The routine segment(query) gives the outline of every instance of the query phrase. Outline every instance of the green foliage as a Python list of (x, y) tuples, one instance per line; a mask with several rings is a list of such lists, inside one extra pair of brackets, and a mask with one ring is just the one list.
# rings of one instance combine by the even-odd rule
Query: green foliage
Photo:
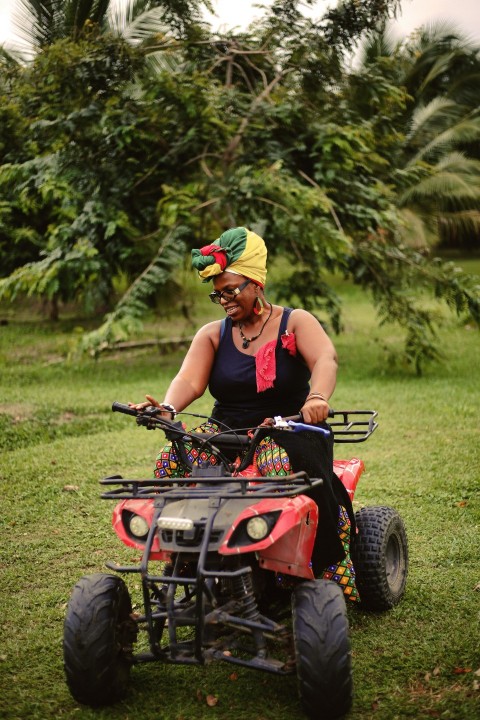
[[(391, 85), (396, 84), (405, 94), (405, 100), (387, 124), (387, 131), (396, 133), (397, 142), (387, 168), (388, 176), (394, 187), (398, 205), (404, 219), (417, 220), (405, 228), (404, 236), (416, 236), (411, 241), (418, 245), (418, 227), (423, 238), (430, 237), (429, 244), (475, 247), (478, 243), (478, 229), (480, 225), (478, 146), (480, 135), (480, 122), (478, 110), (478, 79), (480, 75), (480, 49), (444, 24), (421, 29), (407, 41), (394, 44), (384, 30), (372, 37), (364, 49), (364, 63), (360, 71), (351, 74), (350, 83), (354, 93), (354, 106), (362, 119), (371, 119), (373, 111), (379, 113), (375, 101), (379, 87), (385, 87), (380, 78), (388, 79)], [(379, 125), (385, 125), (382, 115)]]
[(147, 301), (164, 285), (168, 282), (172, 274), (172, 269), (178, 268), (183, 258), (185, 246), (181, 238), (181, 228), (177, 227), (166, 235), (155, 257), (149, 265), (135, 280), (121, 298), (113, 311), (107, 314), (102, 325), (82, 338), (80, 349), (88, 350), (92, 356), (97, 356), (102, 350), (116, 342), (125, 339), (141, 327), (141, 319), (144, 315), (148, 307)]
[[(475, 287), (466, 279), (436, 265), (436, 273), (426, 273), (426, 259), (403, 242), (414, 222), (424, 237), (447, 232), (446, 228), (478, 223), (479, 163), (470, 151), (479, 134), (478, 113), (472, 111), (471, 85), (460, 82), (460, 68), (476, 68), (474, 50), (463, 53), (456, 45), (455, 61), (447, 63), (448, 42), (436, 54), (425, 38), (417, 65), (412, 45), (388, 55), (388, 43), (378, 41), (360, 71), (345, 70), (345, 52), (365, 34), (373, 33), (398, 9), (395, 1), (342, 2), (317, 22), (304, 18), (297, 0), (276, 0), (253, 29), (218, 37), (198, 22), (201, 3), (133, 1), (109, 16), (107, 3), (69, 2), (62, 10), (53, 0), (47, 7), (57, 12), (55, 42), (45, 43), (31, 64), (16, 69), (6, 66), (0, 85), (2, 96), (0, 143), (0, 246), (5, 276), (0, 282), (0, 296), (13, 298), (23, 293), (51, 299), (55, 315), (59, 302), (82, 300), (88, 310), (99, 308), (108, 312), (99, 331), (83, 338), (94, 354), (107, 343), (136, 331), (153, 293), (174, 282), (176, 253), (209, 243), (230, 225), (253, 225), (265, 235), (271, 257), (285, 256), (291, 271), (273, 290), (283, 300), (326, 311), (335, 331), (342, 327), (341, 304), (327, 276), (332, 270), (353, 278), (370, 293), (382, 321), (401, 325), (408, 358), (419, 372), (427, 360), (436, 358), (435, 318), (423, 303), (408, 296), (418, 281), (431, 295), (458, 299), (457, 310), (479, 320)], [(111, 304), (120, 275), (130, 286), (115, 308)], [(52, 18), (37, 13), (37, 25), (50, 27)], [(82, 20), (72, 33), (70, 11)], [(455, 68), (455, 93), (446, 80)]]

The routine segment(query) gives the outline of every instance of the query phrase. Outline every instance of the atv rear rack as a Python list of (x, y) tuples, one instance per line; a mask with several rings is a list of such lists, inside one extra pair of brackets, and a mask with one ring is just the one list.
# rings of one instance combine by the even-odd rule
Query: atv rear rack
[[(356, 443), (366, 441), (376, 429), (378, 425), (376, 420), (378, 412), (374, 410), (334, 410), (333, 419), (328, 422), (334, 434), (334, 443)], [(340, 416), (341, 420), (337, 420)]]

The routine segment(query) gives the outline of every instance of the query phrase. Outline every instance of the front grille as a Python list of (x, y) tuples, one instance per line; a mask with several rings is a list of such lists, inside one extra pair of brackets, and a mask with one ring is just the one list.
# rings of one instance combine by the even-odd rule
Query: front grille
[[(186, 531), (182, 530), (169, 530), (163, 529), (160, 533), (162, 547), (173, 544), (180, 547), (189, 548), (199, 547), (203, 539), (205, 530), (204, 526), (200, 526), (196, 525), (193, 530)], [(217, 544), (220, 540), (222, 536), (222, 530), (213, 530), (210, 534), (210, 544)]]

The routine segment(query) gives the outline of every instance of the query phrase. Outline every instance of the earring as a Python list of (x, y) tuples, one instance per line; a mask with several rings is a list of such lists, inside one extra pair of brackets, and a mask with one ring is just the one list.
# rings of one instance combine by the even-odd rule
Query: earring
[(263, 314), (265, 305), (264, 304), (260, 296), (257, 296), (253, 308), (253, 312), (258, 316)]

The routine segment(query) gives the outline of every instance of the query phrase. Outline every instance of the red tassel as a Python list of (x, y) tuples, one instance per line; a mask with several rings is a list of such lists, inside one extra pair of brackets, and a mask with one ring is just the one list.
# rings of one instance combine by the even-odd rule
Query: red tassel
[(297, 353), (295, 333), (289, 333), (287, 330), (281, 337), (282, 348), (288, 351), (290, 355), (295, 356)]

